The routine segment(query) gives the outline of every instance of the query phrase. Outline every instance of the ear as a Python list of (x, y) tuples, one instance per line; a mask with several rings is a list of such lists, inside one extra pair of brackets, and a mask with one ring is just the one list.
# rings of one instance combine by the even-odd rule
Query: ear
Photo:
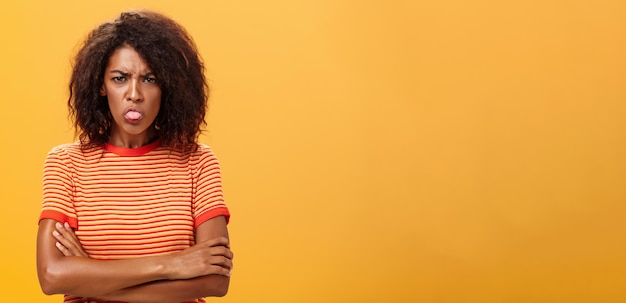
[(104, 85), (104, 83), (101, 87), (99, 92), (101, 96), (105, 96), (107, 95), (106, 92)]

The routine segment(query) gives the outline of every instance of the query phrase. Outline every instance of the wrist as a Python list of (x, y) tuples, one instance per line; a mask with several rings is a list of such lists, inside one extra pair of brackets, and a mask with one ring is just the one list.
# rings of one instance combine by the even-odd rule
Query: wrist
[(159, 256), (155, 258), (153, 266), (153, 270), (155, 274), (158, 278), (157, 280), (170, 279), (173, 275), (174, 271), (173, 270), (174, 267), (172, 263), (173, 259), (170, 254), (165, 256)]

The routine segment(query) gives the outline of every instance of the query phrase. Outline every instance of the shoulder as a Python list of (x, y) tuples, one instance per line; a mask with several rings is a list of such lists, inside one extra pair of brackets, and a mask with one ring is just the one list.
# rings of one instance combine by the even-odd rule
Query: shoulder
[(47, 158), (57, 158), (66, 160), (81, 159), (87, 158), (93, 155), (98, 155), (102, 153), (103, 149), (100, 147), (84, 147), (78, 142), (71, 143), (63, 144), (53, 147), (48, 153)]
[(202, 143), (198, 143), (198, 147), (195, 152), (196, 153), (199, 155), (214, 155), (214, 153), (211, 147), (207, 145)]
[(80, 150), (80, 145), (77, 141), (73, 143), (68, 143), (59, 145), (52, 148), (49, 152), (49, 154), (69, 153), (67, 152), (69, 151)]
[(196, 149), (191, 152), (191, 159), (193, 163), (192, 165), (200, 171), (208, 168), (211, 169), (219, 169), (219, 163), (216, 155), (211, 147), (205, 144), (199, 143)]
[(209, 161), (213, 161), (217, 162), (217, 157), (211, 147), (205, 144), (199, 143), (197, 149), (192, 153), (194, 154), (194, 158), (198, 159), (200, 162)]
[(47, 155), (48, 160), (49, 159), (54, 158), (62, 159), (66, 160), (70, 158), (70, 154), (75, 154), (76, 150), (80, 150), (80, 144), (78, 143), (66, 143), (68, 144), (64, 144), (56, 146), (50, 149), (50, 150)]

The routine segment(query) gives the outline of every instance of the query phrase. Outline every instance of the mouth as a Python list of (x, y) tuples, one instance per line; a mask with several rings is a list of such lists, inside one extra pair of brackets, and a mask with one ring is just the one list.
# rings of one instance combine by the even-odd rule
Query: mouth
[(123, 115), (126, 120), (130, 122), (136, 122), (142, 119), (144, 115), (141, 112), (134, 108), (129, 108), (124, 111), (124, 115)]

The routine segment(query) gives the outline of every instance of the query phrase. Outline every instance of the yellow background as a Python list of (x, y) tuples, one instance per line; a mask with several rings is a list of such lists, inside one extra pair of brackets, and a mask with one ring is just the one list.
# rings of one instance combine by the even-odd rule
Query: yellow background
[(226, 194), (233, 216), (229, 226), (237, 262), (228, 296), (214, 302), (626, 302), (626, 5), (625, 1), (489, 1), (485, 0), (403, 1), (310, 0), (304, 1), (115, 1), (3, 1), (0, 5), (0, 53), (1, 217), (1, 290), (3, 302), (61, 302), (61, 296), (46, 297), (40, 292), (35, 271), (35, 236), (41, 196), (41, 169), (46, 152), (53, 146), (74, 140), (65, 108), (70, 58), (89, 29), (130, 7), (156, 8), (182, 23), (196, 39), (207, 66), (212, 93), (208, 132), (200, 139), (214, 148), (222, 162)]

